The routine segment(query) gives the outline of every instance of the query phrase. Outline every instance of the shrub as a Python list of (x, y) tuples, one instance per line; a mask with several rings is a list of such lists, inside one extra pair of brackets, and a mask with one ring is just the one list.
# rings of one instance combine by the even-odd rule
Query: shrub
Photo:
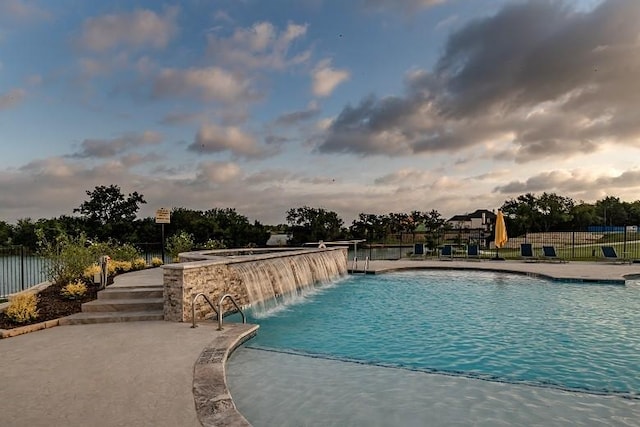
[(178, 261), (178, 257), (179, 253), (191, 251), (194, 246), (194, 242), (193, 235), (183, 231), (180, 232), (180, 233), (173, 235), (167, 239), (167, 249), (169, 254), (174, 261)]
[(97, 264), (93, 264), (85, 269), (83, 273), (83, 278), (90, 282), (94, 282), (94, 277), (101, 274), (101, 269), (99, 265)]
[(79, 281), (72, 282), (63, 287), (61, 291), (61, 295), (65, 298), (70, 299), (79, 299), (85, 295), (87, 291), (87, 287), (83, 282), (78, 280)]
[(158, 257), (153, 257), (151, 261), (151, 265), (154, 267), (158, 267), (162, 265), (163, 265), (163, 260)]
[(211, 250), (218, 249), (226, 249), (226, 246), (222, 240), (210, 239), (204, 243), (203, 248), (206, 249), (213, 249)]
[(136, 259), (140, 257), (140, 252), (137, 248), (132, 245), (127, 243), (127, 244), (118, 245), (114, 245), (110, 254), (111, 258), (116, 260), (132, 262)]
[(139, 258), (135, 258), (132, 263), (132, 269), (135, 270), (141, 270), (145, 268), (146, 268), (146, 262), (144, 258), (138, 257)]
[(114, 266), (114, 268), (116, 273), (122, 273), (130, 271), (132, 268), (132, 262), (130, 261), (113, 260), (109, 262)]
[(11, 320), (17, 323), (25, 323), (38, 317), (37, 302), (37, 296), (33, 293), (30, 292), (17, 295), (11, 299), (9, 306), (6, 310), (5, 313)]
[(107, 264), (107, 274), (108, 276), (112, 276), (116, 274), (117, 270), (117, 261), (111, 260), (109, 260)]
[(48, 241), (41, 233), (39, 244), (39, 254), (48, 259), (45, 268), (45, 273), (50, 281), (56, 283), (64, 283), (72, 281), (83, 276), (85, 270), (93, 264), (95, 259), (89, 248), (85, 247), (86, 237), (83, 235), (73, 238), (63, 234), (58, 235), (55, 241)]

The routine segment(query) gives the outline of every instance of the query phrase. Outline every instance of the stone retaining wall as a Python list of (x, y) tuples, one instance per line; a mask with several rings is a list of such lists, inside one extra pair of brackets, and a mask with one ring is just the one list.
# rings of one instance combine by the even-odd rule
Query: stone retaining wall
[[(233, 257), (221, 257), (218, 251), (211, 251), (198, 255), (193, 253), (181, 254), (180, 258), (192, 260), (199, 258), (203, 260), (164, 265), (164, 320), (188, 322), (192, 320), (192, 298), (199, 293), (204, 293), (215, 305), (222, 294), (230, 294), (241, 307), (250, 304), (247, 288), (251, 283), (245, 283), (236, 268), (240, 264), (246, 265), (251, 263), (260, 264), (274, 258), (290, 257), (295, 258), (305, 256), (318, 256), (327, 251), (340, 251), (340, 259), (344, 258), (343, 273), (347, 271), (347, 248), (328, 248), (322, 249), (293, 250), (244, 255)], [(196, 303), (196, 318), (201, 318), (214, 313), (202, 297)], [(304, 283), (300, 287), (312, 285), (312, 283)], [(228, 306), (224, 311), (231, 308), (230, 301)]]

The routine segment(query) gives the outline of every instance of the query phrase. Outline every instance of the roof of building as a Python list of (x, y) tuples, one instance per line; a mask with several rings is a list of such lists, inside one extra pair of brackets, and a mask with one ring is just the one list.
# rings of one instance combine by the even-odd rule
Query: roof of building
[(455, 215), (447, 221), (458, 222), (470, 221), (474, 218), (482, 218), (484, 213), (485, 219), (495, 219), (497, 215), (493, 212), (485, 209), (479, 209), (471, 213), (460, 215)]

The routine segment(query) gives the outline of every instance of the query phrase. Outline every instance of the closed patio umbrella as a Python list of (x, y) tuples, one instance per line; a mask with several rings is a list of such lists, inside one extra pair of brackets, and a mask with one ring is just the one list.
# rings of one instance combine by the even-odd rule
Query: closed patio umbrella
[(495, 238), (494, 242), (496, 247), (496, 259), (498, 259), (498, 249), (504, 247), (504, 246), (508, 240), (508, 237), (504, 217), (502, 212), (499, 209), (496, 217), (495, 234)]

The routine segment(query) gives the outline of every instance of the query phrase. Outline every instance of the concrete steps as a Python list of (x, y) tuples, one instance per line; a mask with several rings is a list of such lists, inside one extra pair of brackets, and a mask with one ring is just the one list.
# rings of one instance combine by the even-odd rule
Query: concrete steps
[(110, 287), (99, 292), (96, 300), (82, 304), (82, 312), (72, 315), (60, 320), (60, 324), (70, 325), (75, 324), (82, 324), (158, 320), (164, 320), (163, 307), (163, 285), (153, 286), (137, 286), (133, 284), (129, 286)]
[(82, 312), (118, 312), (141, 311), (145, 311), (162, 310), (163, 306), (163, 298), (136, 298), (134, 299), (115, 299), (109, 300), (99, 299), (82, 304)]

